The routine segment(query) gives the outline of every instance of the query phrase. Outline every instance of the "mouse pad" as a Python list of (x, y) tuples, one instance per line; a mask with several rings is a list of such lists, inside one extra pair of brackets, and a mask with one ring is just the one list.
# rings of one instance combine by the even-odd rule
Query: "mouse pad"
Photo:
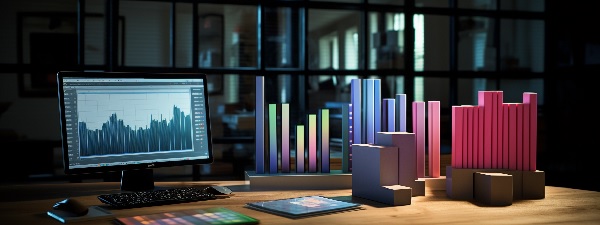
[(84, 221), (100, 219), (111, 219), (115, 217), (111, 212), (105, 209), (98, 206), (90, 206), (88, 210), (88, 214), (81, 216), (73, 216), (71, 213), (63, 211), (53, 209), (47, 212), (47, 215), (63, 223), (80, 221)]

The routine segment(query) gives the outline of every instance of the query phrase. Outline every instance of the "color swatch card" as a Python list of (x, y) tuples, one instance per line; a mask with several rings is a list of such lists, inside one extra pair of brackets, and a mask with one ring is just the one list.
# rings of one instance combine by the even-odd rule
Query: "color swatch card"
[(153, 214), (116, 218), (116, 220), (119, 224), (126, 225), (151, 225), (174, 224), (189, 224), (198, 225), (202, 224), (211, 225), (258, 224), (259, 220), (235, 211), (226, 208), (217, 207), (213, 208), (178, 211)]
[(275, 214), (292, 218), (296, 218), (300, 217), (341, 211), (360, 208), (360, 204), (345, 202), (321, 196), (307, 196), (295, 198), (268, 201), (256, 202), (246, 204), (247, 207), (250, 208)]

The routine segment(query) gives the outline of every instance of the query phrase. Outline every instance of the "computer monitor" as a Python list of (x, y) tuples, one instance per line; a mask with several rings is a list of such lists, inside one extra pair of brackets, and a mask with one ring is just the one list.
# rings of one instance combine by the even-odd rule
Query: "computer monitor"
[(111, 72), (86, 72), (66, 71), (57, 73), (64, 170), (66, 175), (116, 171), (121, 173), (121, 190), (145, 190), (154, 188), (153, 168), (213, 163), (213, 159), (208, 96), (207, 91), (207, 79), (205, 74)]

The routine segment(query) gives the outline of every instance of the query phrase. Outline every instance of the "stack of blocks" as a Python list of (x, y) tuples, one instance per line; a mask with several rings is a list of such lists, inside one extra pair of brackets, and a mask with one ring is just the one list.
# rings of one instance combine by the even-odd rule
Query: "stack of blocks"
[(425, 196), (425, 181), (417, 179), (415, 141), (415, 134), (404, 132), (378, 132), (376, 135), (376, 144), (355, 144), (352, 146), (353, 152), (353, 168), (361, 168), (353, 170), (352, 187), (352, 192), (353, 196), (359, 197), (391, 205), (410, 205), (412, 196)]
[(537, 153), (537, 94), (530, 92), (523, 93), (523, 103), (503, 103), (503, 91), (479, 91), (478, 106), (471, 106), (465, 105), (452, 107), (452, 166), (448, 166), (446, 172), (446, 191), (449, 198), (460, 200), (474, 200), (490, 205), (499, 206), (510, 205), (514, 199), (540, 199), (545, 197), (545, 173), (536, 169)]

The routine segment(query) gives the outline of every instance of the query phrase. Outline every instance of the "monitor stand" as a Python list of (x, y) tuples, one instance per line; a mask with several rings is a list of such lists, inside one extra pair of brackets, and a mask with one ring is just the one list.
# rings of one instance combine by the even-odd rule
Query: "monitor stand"
[(134, 170), (123, 170), (121, 177), (121, 191), (141, 191), (152, 190), (156, 187), (154, 185), (153, 170), (151, 169), (138, 169)]

